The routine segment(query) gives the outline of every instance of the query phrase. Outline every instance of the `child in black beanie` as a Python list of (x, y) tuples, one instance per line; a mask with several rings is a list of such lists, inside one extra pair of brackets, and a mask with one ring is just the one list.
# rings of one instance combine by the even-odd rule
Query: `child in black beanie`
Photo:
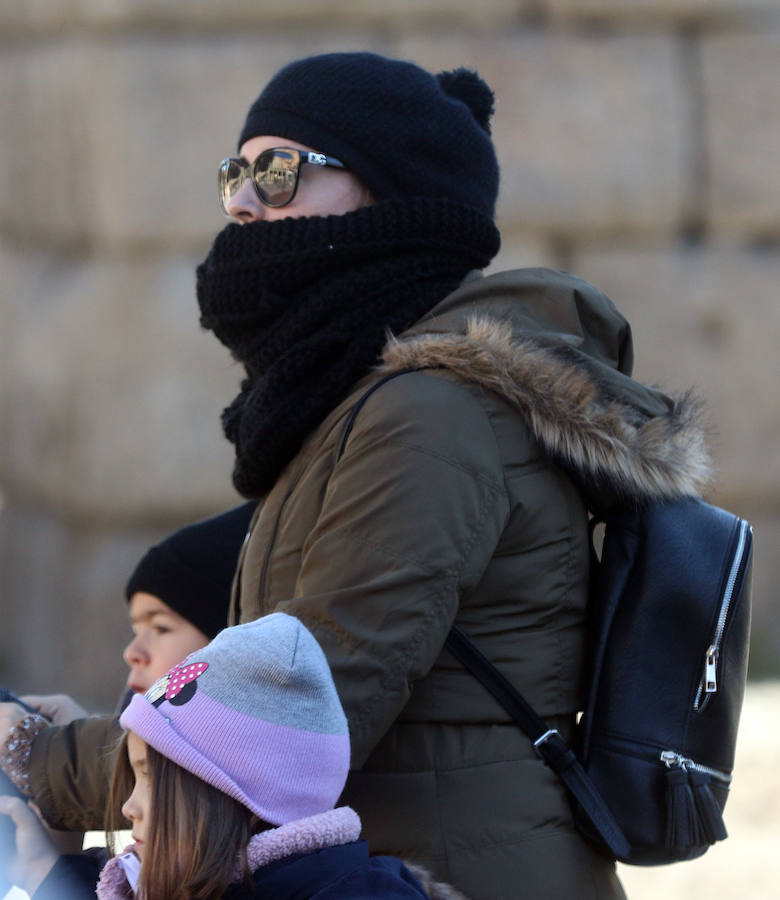
[(125, 589), (130, 620), (135, 636), (122, 653), (129, 667), (128, 686), (134, 693), (143, 693), (163, 674), (192, 651), (206, 645), (226, 625), (231, 587), (239, 553), (255, 508), (255, 502), (248, 502), (225, 513), (184, 527), (148, 550), (131, 574)]
[[(145, 692), (157, 679), (188, 654), (206, 645), (226, 625), (232, 581), (240, 551), (256, 504), (250, 501), (219, 515), (185, 526), (149, 549), (130, 576), (125, 590), (130, 618), (135, 636), (122, 653), (129, 667), (128, 692), (120, 705), (124, 708), (133, 692)], [(71, 779), (72, 808), (44, 809), (49, 824), (80, 833), (84, 810), (80, 808), (105, 773), (105, 749), (119, 732), (115, 716), (87, 716), (86, 712), (68, 695), (37, 696), (27, 695), (22, 698), (40, 714), (16, 714), (16, 721), (5, 736), (0, 736), (0, 766), (25, 795), (31, 795), (31, 778), (63, 777)], [(93, 827), (100, 827), (101, 812)]]

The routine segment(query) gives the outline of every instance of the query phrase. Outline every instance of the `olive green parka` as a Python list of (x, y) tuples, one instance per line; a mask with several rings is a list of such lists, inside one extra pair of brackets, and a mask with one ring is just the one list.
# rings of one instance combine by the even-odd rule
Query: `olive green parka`
[[(363, 380), (308, 439), (273, 487), (256, 515), (242, 554), (231, 614), (233, 623), (281, 610), (301, 618), (319, 639), (329, 661), (351, 727), (352, 770), (343, 799), (360, 813), (373, 850), (417, 859), (473, 898), (622, 897), (612, 866), (575, 832), (565, 790), (501, 708), (442, 646), (455, 621), (549, 721), (568, 735), (582, 701), (589, 552), (585, 492), (593, 504), (696, 492), (709, 475), (707, 456), (689, 404), (679, 404), (629, 379), (632, 356), (630, 328), (608, 299), (592, 286), (565, 273), (536, 269), (470, 279), (411, 329), (387, 345), (381, 369)], [(349, 411), (384, 374), (411, 368), (370, 394), (347, 432)]]

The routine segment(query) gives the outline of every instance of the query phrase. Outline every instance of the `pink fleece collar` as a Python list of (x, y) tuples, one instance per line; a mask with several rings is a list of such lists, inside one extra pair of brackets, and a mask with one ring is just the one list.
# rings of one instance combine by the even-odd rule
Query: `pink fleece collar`
[[(98, 900), (126, 900), (135, 897), (128, 882), (124, 868), (120, 861), (121, 857), (117, 856), (110, 859), (101, 871), (96, 888), (96, 893)], [(133, 847), (128, 847), (123, 853), (130, 853)]]
[[(307, 853), (356, 841), (360, 837), (361, 821), (356, 812), (349, 807), (345, 806), (312, 816), (297, 820), (257, 834), (252, 837), (247, 848), (247, 856), (249, 867), (252, 872), (270, 863), (296, 854)], [(235, 876), (240, 878), (240, 868), (236, 867)]]

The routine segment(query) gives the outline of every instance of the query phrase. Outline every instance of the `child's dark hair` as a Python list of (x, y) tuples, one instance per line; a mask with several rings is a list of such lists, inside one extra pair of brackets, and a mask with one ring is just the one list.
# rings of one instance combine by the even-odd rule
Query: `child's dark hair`
[[(195, 776), (147, 745), (147, 760), (150, 777), (151, 816), (148, 825), (140, 883), (141, 895), (159, 900), (190, 900), (193, 896), (203, 900), (220, 900), (231, 882), (242, 879), (251, 889), (251, 877), (246, 858), (246, 848), (253, 833), (269, 827), (243, 805)], [(133, 790), (134, 778), (127, 752), (127, 734), (118, 747), (109, 798), (106, 827), (111, 854), (116, 852), (114, 832), (128, 827), (120, 808)], [(241, 873), (236, 872), (237, 862)]]

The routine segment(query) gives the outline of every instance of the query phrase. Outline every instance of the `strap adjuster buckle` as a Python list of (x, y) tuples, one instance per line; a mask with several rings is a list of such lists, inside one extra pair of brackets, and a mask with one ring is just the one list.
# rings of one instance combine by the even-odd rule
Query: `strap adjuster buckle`
[(554, 736), (560, 737), (559, 731), (554, 728), (553, 729), (549, 729), (533, 742), (534, 749), (540, 758), (545, 759), (541, 747)]

